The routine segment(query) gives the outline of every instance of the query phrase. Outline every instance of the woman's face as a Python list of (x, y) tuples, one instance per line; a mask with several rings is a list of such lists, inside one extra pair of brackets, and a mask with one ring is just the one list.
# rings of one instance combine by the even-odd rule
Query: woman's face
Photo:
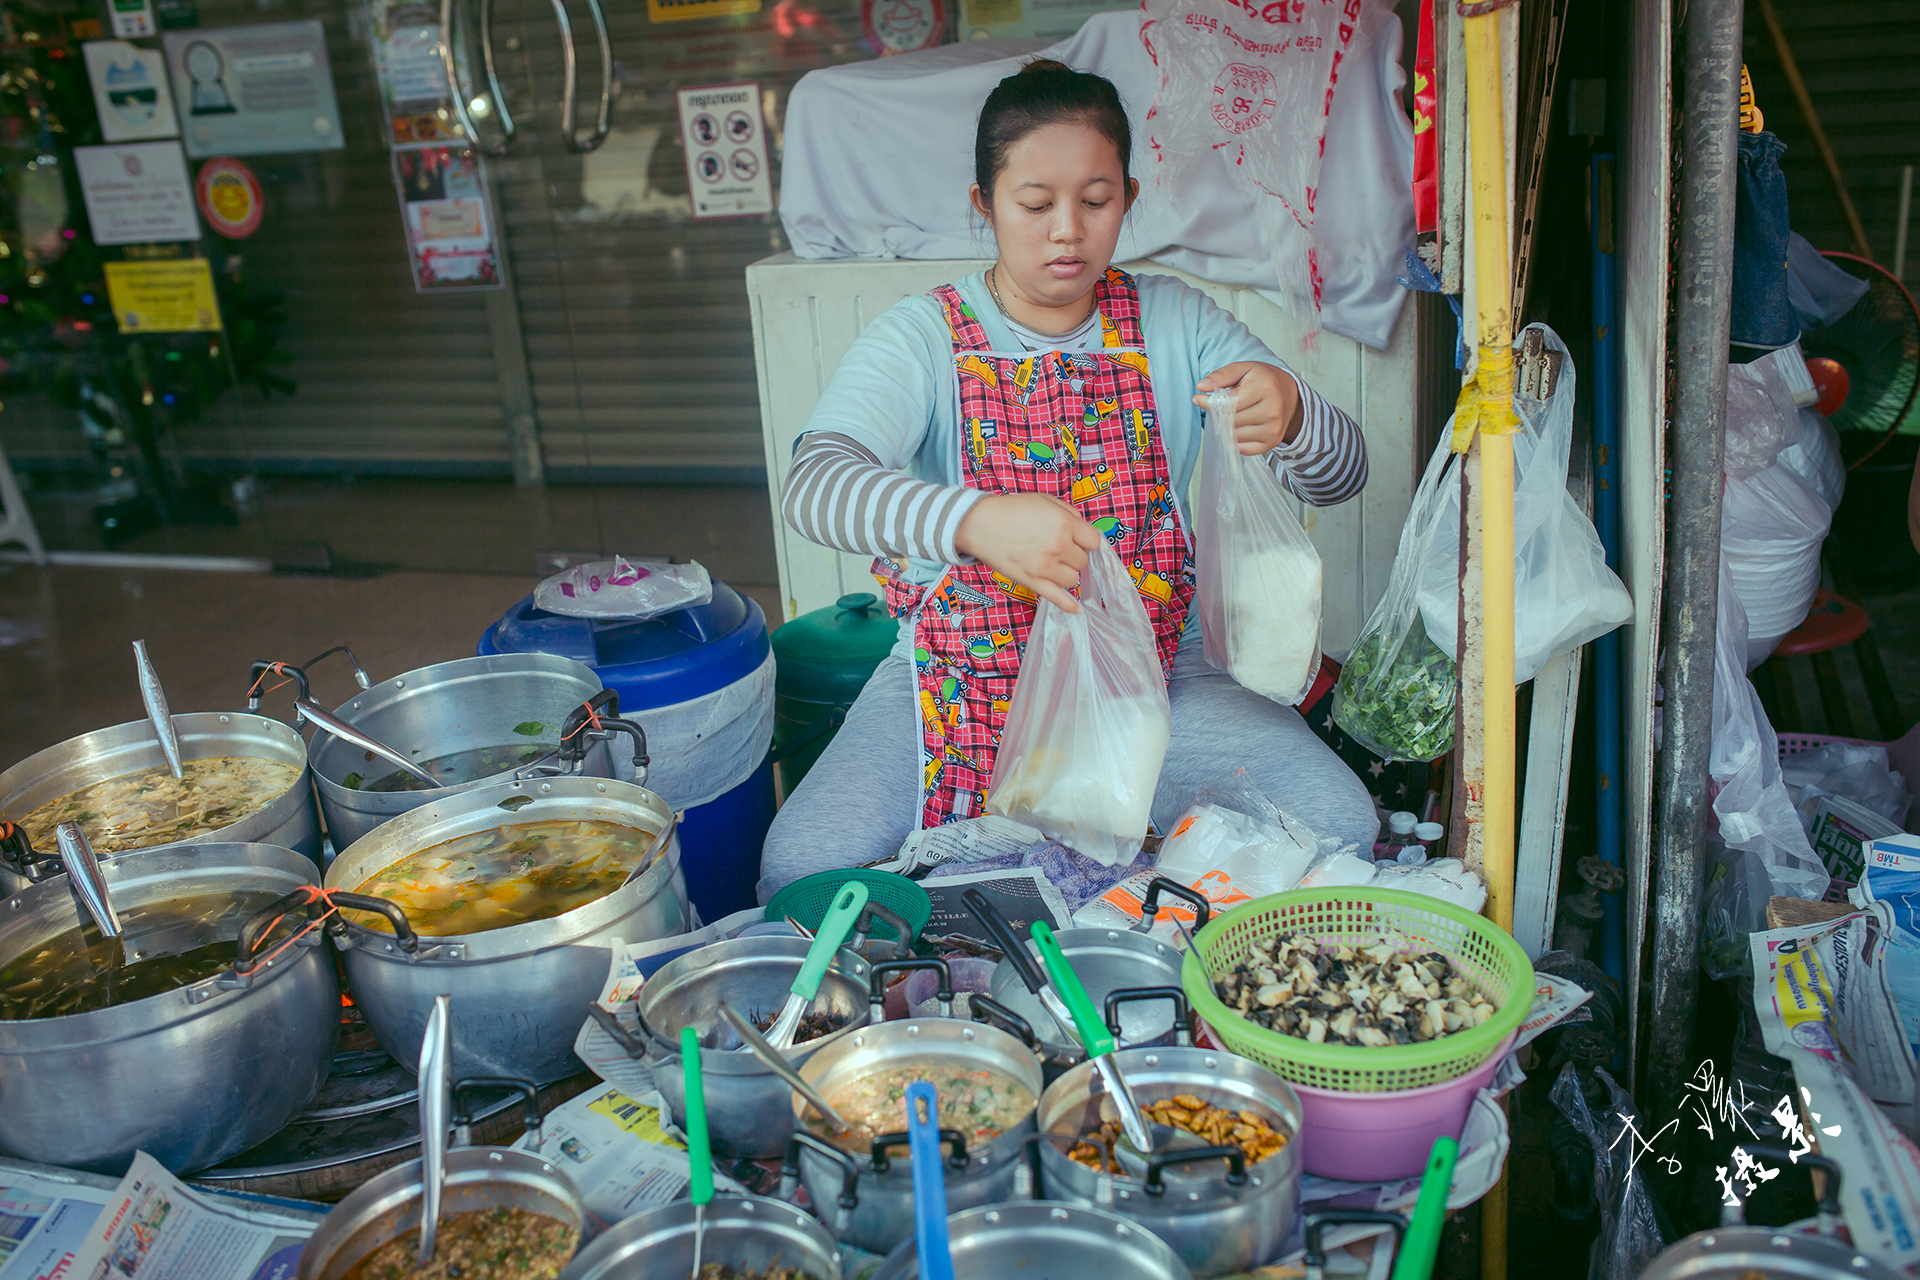
[(1137, 190), (1137, 183), (1125, 183), (1120, 155), (1111, 139), (1085, 123), (1055, 123), (1031, 131), (1010, 147), (988, 203), (977, 184), (972, 187), (972, 201), (993, 228), (999, 248), (999, 285), (1004, 292), (1010, 284), (1022, 299), (1043, 308), (1070, 307), (1084, 298), (1110, 266), (1125, 213)]

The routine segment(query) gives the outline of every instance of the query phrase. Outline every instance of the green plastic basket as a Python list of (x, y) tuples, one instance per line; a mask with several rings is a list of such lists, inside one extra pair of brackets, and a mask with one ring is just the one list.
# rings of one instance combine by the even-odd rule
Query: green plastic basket
[[(777, 892), (765, 908), (764, 919), (773, 923), (790, 916), (810, 930), (817, 930), (839, 889), (852, 880), (867, 886), (869, 902), (876, 902), (894, 911), (910, 925), (916, 939), (933, 914), (931, 896), (917, 882), (897, 874), (866, 869), (850, 869), (806, 875)], [(870, 938), (881, 941), (894, 941), (896, 932), (888, 922), (875, 918)]]
[[(1482, 1065), (1527, 1015), (1533, 999), (1534, 974), (1528, 956), (1515, 940), (1489, 920), (1433, 898), (1401, 890), (1337, 887), (1292, 891), (1254, 900), (1213, 919), (1196, 939), (1183, 964), (1182, 983), (1191, 1004), (1226, 1050), (1260, 1063), (1290, 1081), (1316, 1088), (1346, 1092), (1392, 1092), (1445, 1083)], [(1314, 1043), (1265, 1028), (1225, 1005), (1214, 992), (1214, 979), (1231, 972), (1259, 943), (1286, 933), (1305, 933), (1326, 946), (1374, 944), (1387, 934), (1404, 936), (1419, 953), (1438, 952), (1496, 1005), (1496, 1014), (1483, 1025), (1421, 1044), (1380, 1047)]]

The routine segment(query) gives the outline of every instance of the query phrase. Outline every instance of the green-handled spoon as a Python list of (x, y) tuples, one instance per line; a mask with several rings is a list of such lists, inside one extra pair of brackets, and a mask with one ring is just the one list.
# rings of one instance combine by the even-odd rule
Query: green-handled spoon
[(701, 1053), (697, 1032), (689, 1025), (681, 1030), (681, 1045), (685, 1098), (684, 1127), (687, 1135), (690, 1166), (690, 1197), (695, 1207), (695, 1238), (691, 1279), (698, 1280), (701, 1274), (705, 1211), (715, 1194), (701, 1067)]
[(790, 1048), (829, 966), (856, 923), (868, 899), (867, 886), (859, 881), (849, 881), (840, 887), (813, 938), (799, 972), (780, 1014), (767, 1032), (766, 1039), (777, 1051)]
[(1391, 1274), (1393, 1280), (1429, 1280), (1437, 1257), (1441, 1234), (1447, 1214), (1447, 1200), (1459, 1151), (1458, 1141), (1444, 1134), (1435, 1139), (1415, 1206), (1398, 1257)]
[(1144, 1156), (1154, 1152), (1153, 1133), (1112, 1059), (1116, 1042), (1061, 949), (1048, 923), (1036, 920), (1031, 924), (1031, 933), (1052, 987), (1065, 1006), (1066, 1019), (1050, 1009), (1064, 1028), (1070, 1021), (1115, 1103), (1125, 1137)]

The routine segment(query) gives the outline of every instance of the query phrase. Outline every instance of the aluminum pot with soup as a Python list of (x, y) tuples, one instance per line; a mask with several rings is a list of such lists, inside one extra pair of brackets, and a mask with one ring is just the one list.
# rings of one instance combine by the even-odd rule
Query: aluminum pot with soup
[(382, 1049), (412, 1070), (433, 998), (442, 992), (454, 995), (452, 1067), (457, 1075), (525, 1078), (549, 1084), (582, 1069), (571, 1049), (587, 1004), (598, 996), (608, 970), (611, 940), (642, 941), (686, 932), (690, 918), (672, 812), (660, 797), (638, 786), (609, 779), (561, 777), (501, 782), (437, 798), (375, 829), (336, 857), (325, 886), (381, 901), (384, 912), (344, 911), (336, 935), (355, 997)]
[[(53, 830), (60, 822), (77, 821), (100, 857), (206, 842), (257, 842), (290, 848), (319, 864), (322, 837), (309, 781), (307, 748), (299, 733), (268, 717), (238, 712), (173, 715), (185, 776), (173, 779), (151, 724), (145, 719), (83, 734), (24, 758), (0, 774), (0, 819), (14, 824), (37, 856), (55, 855)], [(0, 865), (0, 886), (11, 892), (42, 876), (48, 864), (28, 866), (16, 857)]]

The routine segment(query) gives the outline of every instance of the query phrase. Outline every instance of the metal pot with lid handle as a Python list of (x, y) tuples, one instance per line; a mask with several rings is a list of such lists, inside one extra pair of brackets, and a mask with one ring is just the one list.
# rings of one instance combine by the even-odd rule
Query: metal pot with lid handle
[[(1659, 1254), (1641, 1275), (1641, 1280), (1896, 1280), (1898, 1273), (1839, 1237), (1841, 1169), (1835, 1161), (1818, 1155), (1801, 1153), (1798, 1160), (1822, 1171), (1827, 1176), (1818, 1207), (1817, 1234), (1746, 1224), (1744, 1216), (1744, 1197), (1736, 1190), (1736, 1203), (1724, 1207), (1722, 1226), (1690, 1235)], [(1750, 1157), (1786, 1162), (1793, 1158), (1784, 1148), (1745, 1144), (1741, 1146)]]
[[(1192, 1280), (1192, 1273), (1168, 1247), (1149, 1232), (1121, 1216), (1099, 1209), (1038, 1202), (998, 1203), (950, 1214), (946, 1220), (955, 1280), (1017, 1280), (1025, 1276), (1048, 1277), (1097, 1276), (1104, 1280)], [(872, 1280), (913, 1280), (920, 1275), (916, 1244), (911, 1238), (890, 1253)]]

